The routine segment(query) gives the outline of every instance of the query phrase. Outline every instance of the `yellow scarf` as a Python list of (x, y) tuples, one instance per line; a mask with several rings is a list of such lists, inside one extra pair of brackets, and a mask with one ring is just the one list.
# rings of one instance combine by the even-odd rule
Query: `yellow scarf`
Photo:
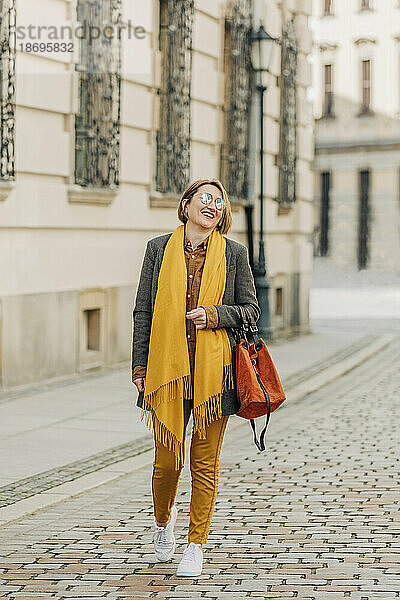
[[(193, 428), (202, 440), (206, 438), (206, 427), (221, 416), (221, 398), (224, 390), (233, 388), (231, 345), (225, 329), (197, 329), (193, 381), (192, 390), (189, 355), (186, 332), (186, 308), (187, 274), (184, 252), (184, 241), (185, 225), (179, 225), (166, 244), (159, 275), (150, 335), (147, 369), (141, 419), (146, 415), (146, 425), (155, 432), (155, 439), (174, 452), (176, 471), (183, 466), (184, 435), (184, 398), (193, 399)], [(218, 305), (222, 303), (226, 282), (226, 238), (215, 228), (208, 238), (206, 255), (199, 292), (198, 305)]]

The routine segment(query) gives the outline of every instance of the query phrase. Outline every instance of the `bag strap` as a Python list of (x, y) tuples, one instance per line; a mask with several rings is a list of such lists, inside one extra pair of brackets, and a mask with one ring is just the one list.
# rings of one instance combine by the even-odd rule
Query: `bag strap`
[(246, 333), (248, 331), (249, 327), (248, 315), (243, 305), (238, 305), (239, 309), (239, 311), (241, 314), (242, 323), (242, 327)]
[(259, 442), (257, 439), (255, 423), (254, 419), (250, 419), (250, 423), (253, 430), (253, 434), (254, 442), (257, 447), (260, 451), (265, 451), (265, 446), (264, 439), (268, 424), (270, 419), (271, 407), (270, 398), (268, 393), (260, 378), (256, 368), (254, 364), (252, 363), (259, 383), (262, 390), (266, 399), (267, 407), (267, 415), (265, 424), (260, 436)]
[(259, 341), (259, 336), (257, 335), (258, 329), (255, 321), (247, 307), (242, 305), (238, 305), (242, 320), (243, 326), (242, 324), (242, 329), (244, 333), (245, 338), (248, 343), (248, 332), (250, 331), (253, 342), (256, 345)]
[(232, 328), (234, 333), (237, 345), (240, 341), (240, 339), (244, 339), (248, 345), (249, 343), (247, 336), (248, 330), (249, 328), (246, 311), (242, 305), (238, 305), (239, 310), (241, 318), (241, 323), (239, 327)]
[[(253, 430), (253, 437), (256, 447), (261, 451), (265, 451), (265, 444), (264, 439), (270, 418), (271, 408), (270, 398), (268, 393), (259, 376), (256, 366), (252, 363), (254, 369), (260, 386), (264, 394), (267, 405), (267, 415), (265, 424), (263, 429), (261, 432), (259, 440), (257, 438), (255, 419), (250, 419), (250, 424)], [(256, 324), (250, 313), (246, 309), (243, 305), (239, 305), (238, 304), (242, 319), (242, 329), (247, 342), (247, 334), (250, 328), (255, 346), (259, 341), (259, 337), (255, 335), (258, 331)]]

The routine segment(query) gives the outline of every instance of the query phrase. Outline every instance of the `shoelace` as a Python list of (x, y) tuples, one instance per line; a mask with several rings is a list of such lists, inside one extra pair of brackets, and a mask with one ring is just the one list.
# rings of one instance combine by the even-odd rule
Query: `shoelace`
[(171, 546), (171, 542), (167, 540), (167, 534), (166, 527), (158, 527), (158, 525), (156, 530), (153, 534), (153, 541), (157, 541), (157, 542), (160, 546), (165, 547), (167, 548)]

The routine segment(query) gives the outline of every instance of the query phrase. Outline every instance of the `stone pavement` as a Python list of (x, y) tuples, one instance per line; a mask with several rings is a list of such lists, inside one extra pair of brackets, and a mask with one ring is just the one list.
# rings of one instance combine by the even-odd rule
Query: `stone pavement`
[(249, 424), (227, 431), (221, 454), (220, 487), (208, 541), (204, 548), (204, 572), (199, 579), (175, 577), (176, 567), (187, 540), (188, 511), (190, 498), (190, 474), (187, 461), (181, 477), (176, 503), (179, 513), (176, 527), (177, 553), (170, 563), (155, 563), (151, 539), (152, 524), (151, 470), (148, 466), (117, 480), (24, 518), (0, 529), (0, 598), (121, 599), (167, 598), (176, 600), (203, 597), (213, 600), (240, 598), (331, 600), (350, 598), (354, 600), (392, 600), (400, 597), (399, 441), (400, 341), (396, 341), (352, 371), (299, 401), (284, 404), (273, 416), (268, 432), (266, 453), (258, 452), (253, 443)]
[[(140, 418), (140, 411), (136, 406), (137, 391), (130, 379), (129, 366), (123, 369), (50, 385), (40, 385), (35, 388), (0, 395), (0, 506), (24, 497), (32, 491), (38, 492), (68, 480), (66, 474), (70, 473), (70, 480), (81, 474), (92, 472), (113, 462), (134, 456), (152, 446), (152, 437)], [(375, 336), (364, 330), (356, 332), (318, 332), (289, 341), (273, 344), (271, 350), (286, 389), (300, 374), (303, 378), (350, 354), (369, 343)]]

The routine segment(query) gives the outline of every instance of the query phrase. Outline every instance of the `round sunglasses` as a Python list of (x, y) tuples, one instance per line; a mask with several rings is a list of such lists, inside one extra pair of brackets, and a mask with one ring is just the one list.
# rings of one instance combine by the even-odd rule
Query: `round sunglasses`
[[(200, 199), (203, 204), (208, 205), (212, 202), (213, 198), (212, 194), (208, 192), (202, 192), (200, 196)], [(218, 211), (222, 211), (224, 207), (224, 202), (223, 198), (219, 197), (215, 199), (215, 204), (216, 208)]]

